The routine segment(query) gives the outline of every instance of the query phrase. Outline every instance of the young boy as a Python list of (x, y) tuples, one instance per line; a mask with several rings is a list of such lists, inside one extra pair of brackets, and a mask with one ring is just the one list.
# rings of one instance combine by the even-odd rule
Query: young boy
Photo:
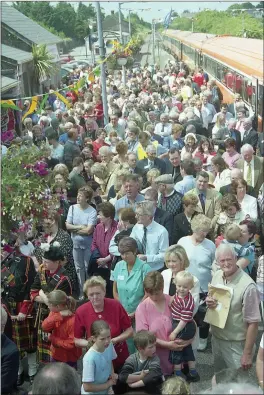
[(160, 366), (160, 359), (155, 355), (156, 349), (156, 336), (152, 333), (145, 330), (141, 330), (134, 335), (134, 342), (137, 352), (129, 356), (126, 361), (121, 370), (116, 388), (115, 389), (115, 393), (121, 394), (126, 392), (133, 388), (133, 389), (140, 388), (149, 393), (159, 393), (159, 387), (163, 382), (164, 380)]
[[(181, 271), (175, 276), (176, 293), (172, 300), (171, 307), (173, 322), (173, 331), (168, 338), (172, 341), (178, 338), (185, 340), (190, 340), (195, 336), (196, 330), (196, 326), (193, 318), (194, 304), (194, 300), (190, 292), (194, 285), (193, 278), (191, 274), (185, 271)], [(197, 372), (195, 366), (195, 358), (191, 345), (187, 345), (182, 351), (170, 351), (169, 360), (174, 366), (175, 371), (175, 375), (185, 378), (181, 370), (181, 366), (183, 362), (188, 362), (189, 372), (186, 378), (187, 382), (195, 382), (200, 380), (199, 374)]]

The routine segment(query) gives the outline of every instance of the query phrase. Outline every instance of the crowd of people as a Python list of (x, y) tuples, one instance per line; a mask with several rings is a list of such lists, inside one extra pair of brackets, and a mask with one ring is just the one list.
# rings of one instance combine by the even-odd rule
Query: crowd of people
[[(88, 83), (76, 95), (69, 91), (66, 95), (71, 104), (69, 109), (51, 92), (45, 109), (24, 119), (22, 136), (15, 138), (10, 147), (2, 146), (2, 155), (12, 155), (13, 145), (21, 149), (38, 147), (50, 171), (50, 192), (58, 197), (59, 209), (52, 205), (36, 228), (21, 227), (9, 241), (11, 252), (2, 251), (2, 393), (10, 393), (23, 384), (26, 375), (24, 357), (27, 355), (28, 373), (33, 395), (57, 393), (74, 394), (148, 393), (190, 394), (189, 384), (201, 380), (196, 362), (197, 352), (206, 350), (210, 335), (214, 362), (214, 382), (210, 393), (241, 393), (241, 375), (245, 379), (252, 367), (259, 322), (263, 322), (264, 232), (264, 198), (263, 133), (256, 132), (254, 114), (248, 110), (239, 95), (234, 96), (234, 103), (226, 104), (219, 88), (202, 69), (192, 70), (184, 63), (170, 60), (163, 71), (156, 65), (136, 68), (127, 72), (127, 84), (123, 85), (120, 70), (107, 75), (107, 93), (109, 120), (104, 115), (100, 77)], [(263, 335), (258, 353), (255, 389), (245, 382), (243, 387), (258, 394), (257, 386), (263, 388)], [(74, 79), (90, 73), (88, 68), (74, 71)], [(82, 380), (77, 373), (77, 363), (82, 359)], [(223, 301), (219, 289), (225, 293)]]

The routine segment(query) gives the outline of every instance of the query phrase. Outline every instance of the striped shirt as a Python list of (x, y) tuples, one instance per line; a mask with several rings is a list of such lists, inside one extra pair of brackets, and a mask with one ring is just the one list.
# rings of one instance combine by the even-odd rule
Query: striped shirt
[(173, 320), (188, 322), (192, 321), (193, 317), (194, 305), (194, 300), (190, 292), (183, 298), (179, 297), (176, 291), (171, 307), (172, 316)]

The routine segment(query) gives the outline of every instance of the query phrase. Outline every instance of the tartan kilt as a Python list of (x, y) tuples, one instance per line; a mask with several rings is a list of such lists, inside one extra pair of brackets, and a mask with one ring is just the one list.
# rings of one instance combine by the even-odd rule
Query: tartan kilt
[[(14, 342), (17, 346), (20, 353), (21, 358), (23, 358), (26, 352), (32, 353), (36, 351), (37, 347), (37, 332), (34, 326), (35, 320), (35, 313), (33, 310), (32, 314), (32, 318), (27, 318), (23, 321), (19, 321), (15, 320), (12, 323), (12, 338)], [(12, 301), (8, 302), (9, 311), (11, 315), (18, 315), (18, 302)]]
[(47, 318), (49, 313), (43, 312), (43, 309), (40, 313), (40, 318), (38, 322), (37, 331), (37, 359), (38, 363), (41, 363), (46, 364), (51, 362), (51, 350), (50, 352), (51, 343), (48, 339), (48, 333), (43, 331), (42, 328), (42, 322), (43, 322), (45, 318)]

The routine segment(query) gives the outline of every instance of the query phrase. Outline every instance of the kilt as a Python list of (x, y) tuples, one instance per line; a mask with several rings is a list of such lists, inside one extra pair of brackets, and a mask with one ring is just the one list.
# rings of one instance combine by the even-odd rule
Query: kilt
[[(32, 318), (27, 318), (23, 321), (19, 321), (15, 320), (12, 323), (12, 338), (14, 342), (17, 346), (20, 353), (20, 357), (23, 358), (26, 352), (32, 353), (36, 351), (37, 347), (37, 332), (34, 326), (35, 320), (35, 314), (33, 311)], [(18, 303), (13, 301), (9, 301), (8, 304), (9, 310), (11, 315), (18, 315)]]
[(40, 316), (38, 320), (37, 327), (37, 359), (38, 363), (41, 363), (46, 364), (51, 362), (51, 350), (50, 352), (51, 343), (48, 339), (48, 333), (43, 331), (42, 328), (42, 322), (43, 322), (46, 317), (47, 319), (49, 312), (45, 310), (47, 309), (42, 309), (39, 306), (40, 310), (40, 313), (39, 311)]

